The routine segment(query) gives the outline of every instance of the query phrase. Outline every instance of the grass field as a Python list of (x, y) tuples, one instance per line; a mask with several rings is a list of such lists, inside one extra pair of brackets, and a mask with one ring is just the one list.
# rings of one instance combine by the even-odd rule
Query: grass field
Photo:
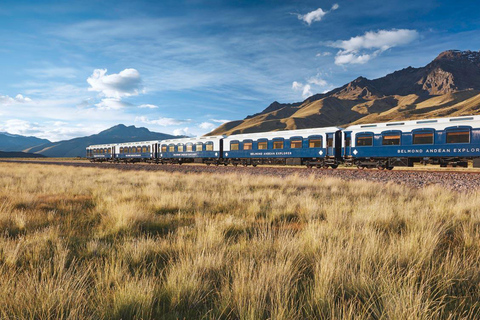
[(158, 172), (127, 172), (103, 169), (0, 163), (0, 319), (338, 319), (474, 319), (480, 317), (480, 193), (457, 193), (434, 187), (416, 190), (396, 185), (295, 177), (284, 178), (234, 175), (187, 175)]

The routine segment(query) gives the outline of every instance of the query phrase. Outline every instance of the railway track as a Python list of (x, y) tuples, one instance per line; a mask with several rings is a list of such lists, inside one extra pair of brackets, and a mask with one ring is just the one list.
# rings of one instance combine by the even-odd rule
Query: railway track
[(421, 188), (430, 185), (440, 185), (445, 188), (461, 192), (476, 192), (480, 186), (480, 172), (433, 170), (374, 170), (338, 169), (310, 169), (303, 167), (278, 167), (270, 166), (248, 167), (218, 166), (209, 166), (192, 164), (174, 165), (138, 164), (88, 163), (90, 162), (64, 161), (46, 161), (24, 160), (0, 160), (2, 162), (30, 164), (57, 165), (79, 167), (90, 167), (123, 170), (159, 171), (166, 172), (191, 173), (207, 173), (260, 175), (285, 177), (290, 175), (326, 177), (333, 177), (345, 180), (359, 180), (386, 183), (403, 184), (410, 187)]

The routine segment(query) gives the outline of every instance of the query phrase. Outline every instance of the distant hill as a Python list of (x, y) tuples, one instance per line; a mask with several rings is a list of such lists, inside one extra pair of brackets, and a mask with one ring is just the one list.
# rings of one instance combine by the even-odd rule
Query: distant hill
[(0, 151), (0, 158), (45, 158), (45, 156), (40, 154), (29, 153), (21, 152), (6, 152)]
[(301, 102), (290, 104), (283, 104), (275, 101), (261, 112), (243, 119), (225, 123), (207, 135), (232, 134), (297, 129), (327, 126), (342, 126), (353, 124), (399, 120), (429, 118), (480, 114), (480, 52), (451, 50), (443, 52), (435, 59), (425, 67), (417, 68), (409, 67), (392, 73), (380, 78), (372, 80), (360, 77), (349, 83), (324, 94), (316, 94)]
[(0, 132), (0, 150), (5, 151), (19, 151), (39, 145), (44, 144), (50, 143), (50, 141), (46, 139), (41, 139), (36, 137), (28, 136), (24, 136), (6, 133), (7, 132)]
[(152, 132), (147, 129), (142, 127), (138, 128), (134, 126), (127, 126), (120, 124), (94, 135), (56, 142), (50, 142), (23, 150), (26, 152), (41, 154), (50, 157), (75, 157), (79, 156), (84, 157), (86, 147), (93, 144), (100, 144), (126, 142), (140, 141), (159, 140), (169, 139), (178, 137), (172, 135), (161, 133)]

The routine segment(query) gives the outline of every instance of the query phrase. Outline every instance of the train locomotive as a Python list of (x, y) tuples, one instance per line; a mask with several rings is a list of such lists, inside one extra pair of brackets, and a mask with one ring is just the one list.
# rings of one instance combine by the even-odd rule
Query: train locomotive
[(475, 167), (480, 167), (480, 115), (445, 118), (414, 120), (352, 125), (345, 128), (333, 127), (241, 134), (226, 136), (211, 136), (153, 141), (95, 145), (87, 147), (87, 158), (92, 161), (129, 162), (146, 162), (166, 164), (199, 163), (219, 165), (233, 165), (254, 166), (262, 164), (304, 165), (308, 167), (329, 168), (336, 168), (342, 163), (348, 166), (356, 166), (360, 169), (370, 168), (391, 169), (396, 166), (411, 166), (415, 163), (434, 164), (466, 167), (472, 158)]

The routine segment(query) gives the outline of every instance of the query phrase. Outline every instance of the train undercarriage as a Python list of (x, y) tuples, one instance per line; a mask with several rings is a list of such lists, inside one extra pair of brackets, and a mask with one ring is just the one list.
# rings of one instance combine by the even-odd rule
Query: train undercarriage
[[(387, 157), (381, 158), (358, 158), (346, 157), (342, 160), (332, 157), (326, 157), (324, 158), (230, 158), (226, 159), (220, 158), (172, 158), (166, 159), (146, 158), (100, 158), (90, 159), (90, 162), (131, 163), (175, 164), (180, 165), (184, 163), (200, 163), (208, 166), (213, 165), (217, 166), (221, 165), (226, 166), (230, 165), (237, 166), (251, 166), (255, 167), (258, 165), (302, 165), (308, 168), (329, 168), (336, 169), (341, 163), (348, 167), (356, 166), (359, 170), (368, 169), (391, 170), (395, 167), (413, 167), (415, 163), (426, 165), (438, 165), (441, 167), (468, 167), (469, 158), (450, 157), (412, 158), (391, 158)], [(480, 158), (473, 158), (474, 167), (480, 167)]]
[(415, 163), (419, 163), (425, 165), (431, 164), (432, 165), (440, 165), (440, 167), (462, 167), (467, 168), (469, 159), (465, 158), (452, 157), (448, 157), (422, 158), (350, 158), (345, 158), (344, 162), (346, 166), (356, 166), (359, 170), (376, 168), (380, 170), (391, 170), (395, 167), (413, 167)]

